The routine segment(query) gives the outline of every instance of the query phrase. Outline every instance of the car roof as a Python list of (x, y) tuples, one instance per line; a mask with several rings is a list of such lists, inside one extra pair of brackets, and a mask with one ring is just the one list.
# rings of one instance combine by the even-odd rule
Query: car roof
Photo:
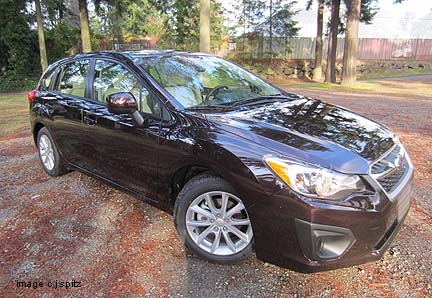
[(96, 56), (100, 56), (120, 58), (126, 58), (133, 59), (160, 56), (185, 55), (209, 55), (204, 53), (192, 52), (170, 49), (157, 49), (153, 50), (143, 50), (123, 51), (111, 50), (90, 52), (86, 53), (80, 53), (70, 56), (64, 58), (58, 61), (62, 61), (71, 59), (71, 60), (79, 58), (91, 58)]
[(156, 49), (154, 50), (145, 50), (123, 51), (113, 50), (99, 51), (84, 53), (80, 53), (70, 56), (61, 59), (55, 62), (50, 65), (50, 69), (54, 68), (58, 65), (70, 61), (77, 59), (90, 58), (99, 57), (116, 58), (121, 60), (128, 59), (134, 61), (144, 58), (150, 57), (154, 57), (158, 56), (160, 57), (164, 56), (181, 55), (210, 55), (204, 53), (192, 52), (170, 49)]

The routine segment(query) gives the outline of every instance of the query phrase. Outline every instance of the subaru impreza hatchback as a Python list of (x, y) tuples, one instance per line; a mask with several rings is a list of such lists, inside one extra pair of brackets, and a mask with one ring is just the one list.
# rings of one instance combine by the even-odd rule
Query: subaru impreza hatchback
[(166, 50), (162, 51), (108, 52), (81, 54), (61, 60), (51, 65), (43, 75), (36, 89), (29, 93), (31, 126), (43, 168), (48, 175), (59, 176), (70, 170), (78, 170), (106, 182), (172, 214), (180, 238), (192, 252), (212, 262), (231, 263), (245, 259), (255, 251), (259, 259), (281, 266), (304, 272), (318, 271), (347, 266), (380, 259), (401, 226), (408, 212), (413, 166), (403, 145), (387, 128), (355, 113), (328, 103), (283, 91), (234, 63), (209, 55)]

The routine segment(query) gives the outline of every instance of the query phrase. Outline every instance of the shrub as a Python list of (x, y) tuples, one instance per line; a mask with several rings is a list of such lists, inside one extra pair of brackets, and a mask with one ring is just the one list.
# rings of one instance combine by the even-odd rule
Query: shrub
[(0, 91), (29, 91), (35, 89), (39, 79), (38, 77), (24, 77), (24, 78), (14, 75), (2, 75), (4, 76), (0, 76)]

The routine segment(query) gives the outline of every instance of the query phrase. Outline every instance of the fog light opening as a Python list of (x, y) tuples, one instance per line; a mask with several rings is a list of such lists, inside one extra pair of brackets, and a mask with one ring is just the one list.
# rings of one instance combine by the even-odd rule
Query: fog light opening
[(327, 231), (315, 230), (314, 232), (316, 239), (316, 253), (319, 258), (323, 259), (327, 259), (336, 258), (340, 256), (348, 249), (352, 242), (352, 241), (349, 235), (332, 232)]
[(342, 256), (355, 242), (355, 238), (351, 230), (343, 227), (333, 226), (313, 223), (297, 219), (296, 220), (296, 225), (301, 247), (306, 257), (312, 260), (325, 260), (336, 259)]

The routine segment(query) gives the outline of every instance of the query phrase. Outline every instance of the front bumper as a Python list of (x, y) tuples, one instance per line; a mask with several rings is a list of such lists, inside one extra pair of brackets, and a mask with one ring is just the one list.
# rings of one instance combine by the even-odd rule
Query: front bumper
[(401, 227), (407, 215), (410, 205), (410, 195), (413, 173), (411, 170), (402, 181), (398, 190), (391, 198), (382, 190), (375, 195), (373, 206), (365, 206), (360, 204), (349, 206), (340, 206), (322, 203), (308, 203), (287, 187), (264, 200), (266, 204), (258, 204), (253, 207), (259, 212), (254, 212), (254, 221), (261, 222), (260, 227), (254, 227), (254, 233), (257, 257), (267, 262), (301, 272), (315, 272), (350, 266), (377, 260), (381, 258)]

